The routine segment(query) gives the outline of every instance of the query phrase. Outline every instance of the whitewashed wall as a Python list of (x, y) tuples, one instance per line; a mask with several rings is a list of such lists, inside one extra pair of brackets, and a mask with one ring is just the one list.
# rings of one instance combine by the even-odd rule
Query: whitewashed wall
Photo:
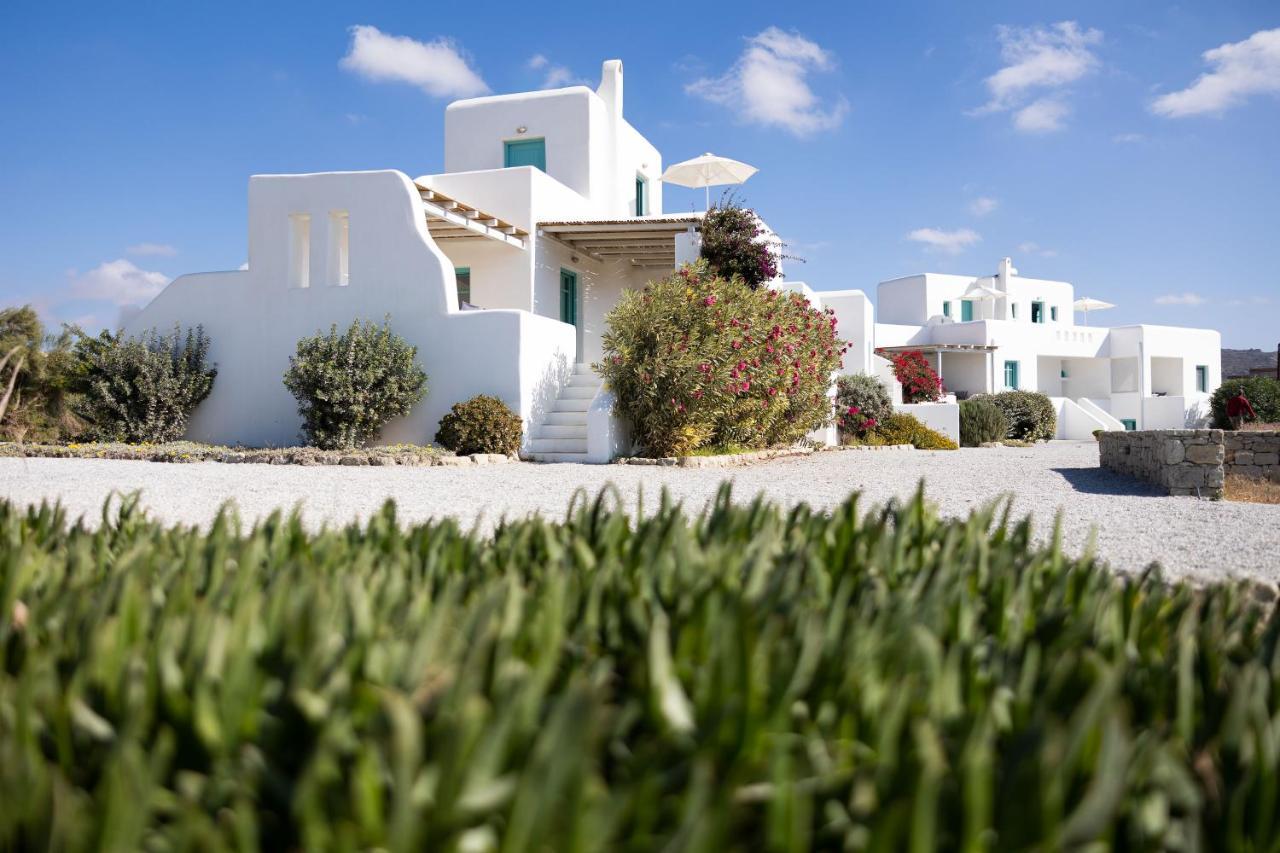
[[(516, 310), (457, 312), (452, 261), (430, 239), (416, 189), (406, 175), (395, 171), (253, 177), (249, 194), (249, 270), (191, 275), (176, 279), (125, 327), (128, 333), (202, 324), (211, 338), (210, 356), (219, 371), (211, 396), (197, 409), (187, 435), (194, 440), (254, 446), (287, 445), (298, 441), (300, 425), (295, 402), (281, 381), (299, 339), (337, 324), (341, 330), (358, 318), (380, 323), (388, 315), (393, 329), (418, 348), (420, 363), (429, 376), (427, 397), (409, 416), (390, 425), (382, 438), (387, 441), (431, 442), (441, 416), (455, 403), (482, 392), (500, 397), (528, 422), (550, 406), (577, 355), (573, 328), (557, 321)], [(323, 276), (330, 250), (326, 222), (333, 211), (346, 211), (350, 225), (349, 285), (333, 286)], [(290, 215), (311, 215), (310, 287), (289, 287)]]

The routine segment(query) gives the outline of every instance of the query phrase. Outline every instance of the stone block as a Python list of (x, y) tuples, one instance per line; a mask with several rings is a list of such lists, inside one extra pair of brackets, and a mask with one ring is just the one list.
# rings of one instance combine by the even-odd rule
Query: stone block
[(1253, 463), (1254, 457), (1254, 453), (1250, 451), (1242, 451), (1235, 452), (1233, 463), (1237, 465), (1249, 465)]
[(1205, 480), (1206, 472), (1204, 467), (1192, 466), (1167, 469), (1165, 480), (1168, 487), (1173, 488), (1191, 489), (1204, 487), (1206, 484)]
[(1182, 462), (1185, 457), (1185, 448), (1182, 440), (1172, 439), (1164, 441), (1164, 462), (1167, 464), (1176, 464)]
[(1280, 464), (1280, 452), (1271, 452), (1267, 453), (1255, 453), (1253, 461), (1255, 465), (1264, 466), (1272, 466)]
[(1191, 445), (1186, 448), (1186, 460), (1200, 465), (1212, 465), (1221, 463), (1224, 455), (1223, 447), (1219, 444), (1204, 444), (1200, 445)]

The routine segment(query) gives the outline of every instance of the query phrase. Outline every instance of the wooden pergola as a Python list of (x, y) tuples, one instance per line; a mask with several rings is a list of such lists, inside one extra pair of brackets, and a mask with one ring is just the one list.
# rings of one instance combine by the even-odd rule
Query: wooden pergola
[(625, 261), (636, 267), (675, 268), (675, 238), (677, 234), (696, 231), (703, 217), (699, 213), (625, 219), (557, 221), (541, 222), (537, 224), (537, 233), (561, 243), (574, 251), (600, 261)]
[(491, 239), (522, 249), (527, 247), (528, 232), (514, 225), (421, 184), (416, 182), (422, 200), (429, 232), (434, 240)]
[(998, 347), (994, 345), (974, 344), (942, 344), (911, 344), (876, 347), (873, 353), (888, 360), (890, 354), (909, 352), (919, 352), (925, 355), (934, 354), (936, 362), (936, 371), (940, 378), (943, 373), (943, 352), (984, 354), (986, 362), (986, 373), (989, 385), (986, 390), (995, 391), (995, 373), (994, 354)]

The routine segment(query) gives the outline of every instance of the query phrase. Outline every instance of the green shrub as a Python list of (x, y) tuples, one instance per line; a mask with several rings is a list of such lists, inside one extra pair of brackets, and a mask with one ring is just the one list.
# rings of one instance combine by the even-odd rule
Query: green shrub
[(921, 497), (881, 511), (852, 500), (832, 511), (733, 503), (725, 493), (695, 519), (667, 500), (642, 518), (582, 500), (564, 521), (521, 518), (482, 536), (446, 519), (408, 527), (388, 508), (360, 526), (309, 532), (296, 515), (242, 528), (228, 511), (206, 531), (158, 526), (128, 504), (93, 526), (74, 523), (62, 509), (0, 509), (0, 849), (570, 850), (697, 849), (878, 850), (1270, 850), (1276, 838), (1275, 792), (1280, 781), (1280, 614), (1243, 584), (1166, 585), (1154, 571), (1132, 577), (1036, 540), (1029, 522), (1002, 523), (1000, 506), (966, 518), (940, 519)]
[(1003, 412), (998, 406), (986, 399), (979, 398), (961, 401), (959, 405), (959, 421), (961, 440), (961, 445), (967, 447), (976, 447), (986, 443), (1002, 441), (1008, 434), (1009, 423)]
[(1231, 425), (1225, 410), (1226, 401), (1242, 390), (1256, 413), (1258, 423), (1280, 423), (1280, 381), (1274, 378), (1265, 376), (1252, 376), (1244, 378), (1226, 379), (1211, 395), (1212, 426), (1216, 428), (1230, 429)]
[(209, 396), (217, 371), (206, 363), (210, 340), (199, 325), (183, 335), (179, 327), (162, 336), (154, 329), (135, 339), (105, 330), (95, 337), (79, 333), (74, 344), (70, 383), (78, 394), (75, 401), (76, 413), (84, 420), (84, 431), (92, 440), (109, 442), (154, 443), (173, 441), (183, 436), (194, 408)]
[(608, 316), (601, 361), (593, 366), (616, 395), (618, 411), (630, 420), (635, 435), (650, 456), (684, 455), (704, 445), (760, 447), (792, 443), (831, 420), (830, 378), (840, 362), (845, 345), (836, 337), (834, 312), (816, 310), (800, 295), (750, 287), (739, 280), (727, 280), (710, 274), (704, 262), (685, 267), (639, 291), (624, 290), (619, 304)]
[(486, 395), (477, 395), (469, 400), (454, 405), (449, 413), (442, 418), (435, 439), (438, 444), (460, 455), (479, 453), (492, 453), (510, 455), (518, 455), (523, 435), (523, 422), (501, 399)]
[(854, 374), (838, 376), (835, 403), (836, 420), (842, 435), (864, 437), (892, 414), (893, 409), (888, 390), (878, 377), (865, 374)]
[(932, 429), (911, 414), (903, 413), (894, 413), (875, 429), (885, 445), (910, 444), (918, 449), (935, 450), (958, 450), (957, 444), (946, 436)]
[(346, 449), (362, 446), (373, 440), (391, 419), (407, 415), (426, 392), (427, 375), (416, 363), (417, 350), (391, 331), (388, 320), (381, 326), (357, 320), (340, 336), (334, 324), (329, 333), (301, 339), (282, 381), (298, 402), (298, 411), (303, 420), (303, 432), (309, 444), (324, 449)]
[(1052, 439), (1056, 433), (1056, 412), (1051, 400), (1045, 395), (1037, 392), (1023, 391), (1007, 391), (994, 394), (976, 396), (970, 399), (989, 402), (995, 405), (1004, 413), (1009, 425), (1006, 437), (1011, 439), (1031, 441)]

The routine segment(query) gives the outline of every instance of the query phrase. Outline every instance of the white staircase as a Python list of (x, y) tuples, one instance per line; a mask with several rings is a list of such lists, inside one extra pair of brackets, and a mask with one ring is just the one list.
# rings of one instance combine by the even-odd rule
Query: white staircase
[(527, 457), (537, 462), (587, 462), (587, 412), (602, 383), (601, 378), (594, 373), (589, 364), (575, 364), (574, 371), (568, 383), (562, 387), (554, 405), (532, 429)]

